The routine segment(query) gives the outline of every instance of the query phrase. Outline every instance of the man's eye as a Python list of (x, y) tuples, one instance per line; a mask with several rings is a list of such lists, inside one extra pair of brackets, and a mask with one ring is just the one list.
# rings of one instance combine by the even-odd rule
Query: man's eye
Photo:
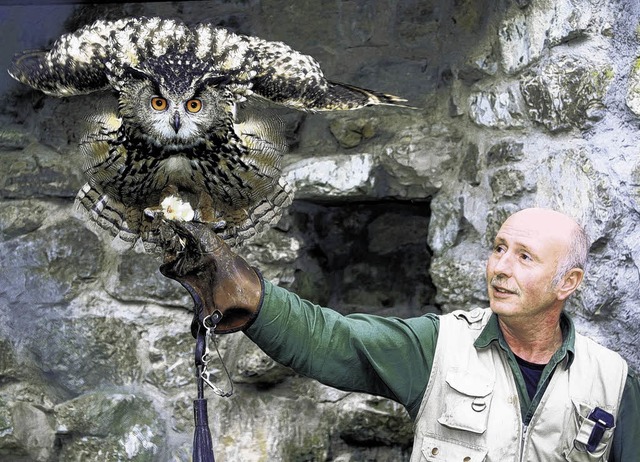
[(494, 252), (497, 253), (503, 253), (505, 250), (504, 246), (500, 245), (496, 245), (495, 247), (494, 245)]
[(530, 261), (533, 259), (527, 254), (521, 254), (521, 258), (526, 261)]

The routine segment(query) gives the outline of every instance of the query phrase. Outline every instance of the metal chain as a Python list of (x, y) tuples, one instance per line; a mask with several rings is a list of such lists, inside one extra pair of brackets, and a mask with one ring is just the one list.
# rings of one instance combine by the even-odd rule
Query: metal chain
[[(233, 381), (219, 351), (214, 331), (222, 316), (221, 312), (217, 311), (202, 320), (202, 325), (205, 330), (205, 344), (204, 351), (200, 358), (201, 367), (199, 370), (200, 379), (205, 383), (218, 395), (222, 397), (228, 397), (232, 395), (234, 391)], [(213, 383), (210, 378), (213, 373), (209, 371), (207, 366), (210, 360), (210, 350), (206, 342), (206, 337), (209, 337), (213, 343), (214, 347), (223, 369), (226, 375), (229, 386), (229, 391), (224, 391)]]

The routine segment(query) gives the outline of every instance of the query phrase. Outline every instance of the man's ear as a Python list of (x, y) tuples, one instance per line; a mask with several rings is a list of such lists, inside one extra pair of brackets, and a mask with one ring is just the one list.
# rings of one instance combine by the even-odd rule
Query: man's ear
[(557, 288), (558, 295), (558, 299), (562, 301), (566, 300), (577, 289), (581, 283), (583, 279), (584, 275), (584, 270), (580, 268), (574, 268), (567, 272), (562, 279)]

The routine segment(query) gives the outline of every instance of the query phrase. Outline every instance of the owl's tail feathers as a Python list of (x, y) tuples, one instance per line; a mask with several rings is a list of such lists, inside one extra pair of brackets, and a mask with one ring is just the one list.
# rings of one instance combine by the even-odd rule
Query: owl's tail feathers
[(75, 200), (76, 208), (84, 218), (88, 218), (87, 223), (99, 232), (107, 232), (113, 238), (112, 243), (112, 247), (117, 250), (122, 252), (130, 249), (137, 243), (139, 236), (138, 226), (131, 227), (127, 222), (127, 212), (126, 208), (123, 204), (98, 190), (87, 183), (80, 190), (77, 195)]
[(71, 56), (66, 57), (64, 61), (59, 58), (55, 60), (56, 55), (51, 57), (48, 51), (34, 50), (36, 51), (25, 51), (19, 54), (15, 55), (8, 69), (9, 74), (15, 79), (33, 88), (52, 96), (63, 97), (89, 93), (98, 90), (107, 88), (109, 84), (103, 66), (83, 60), (78, 60)]
[(280, 219), (284, 210), (291, 204), (294, 194), (293, 188), (282, 179), (281, 178), (272, 192), (253, 207), (247, 211), (247, 217), (235, 226), (225, 228), (221, 236), (226, 243), (233, 247), (236, 247), (243, 243), (262, 234), (272, 227), (276, 225)]
[(329, 86), (324, 98), (317, 102), (311, 109), (320, 111), (331, 110), (349, 110), (361, 108), (366, 106), (381, 105), (387, 105), (408, 108), (413, 108), (404, 104), (407, 100), (396, 96), (342, 83), (328, 82)]

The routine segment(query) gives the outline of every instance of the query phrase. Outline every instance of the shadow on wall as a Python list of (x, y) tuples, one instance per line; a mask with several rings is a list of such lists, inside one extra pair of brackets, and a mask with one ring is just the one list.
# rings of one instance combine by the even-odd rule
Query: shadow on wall
[(332, 204), (313, 203), (306, 201), (295, 201), (290, 210), (293, 227), (304, 247), (296, 265), (299, 269), (292, 289), (303, 297), (333, 308), (345, 314), (362, 310), (384, 316), (412, 317), (438, 311), (434, 305), (435, 291), (429, 273), (431, 254), (427, 241), (430, 210), (428, 201), (409, 202), (389, 201), (374, 201)]

